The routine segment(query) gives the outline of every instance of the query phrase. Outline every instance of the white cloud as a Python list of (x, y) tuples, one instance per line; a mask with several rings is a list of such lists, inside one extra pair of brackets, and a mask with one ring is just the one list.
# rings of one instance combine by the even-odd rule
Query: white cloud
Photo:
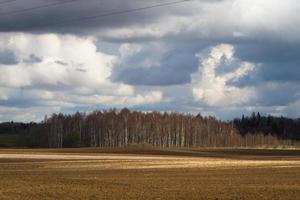
[[(255, 65), (251, 63), (239, 61), (234, 58), (234, 47), (226, 44), (222, 44), (212, 48), (208, 56), (204, 58), (202, 58), (201, 54), (198, 55), (200, 64), (198, 72), (192, 75), (192, 88), (194, 97), (196, 101), (203, 102), (211, 106), (225, 106), (238, 104), (242, 104), (246, 103), (255, 98), (255, 89), (250, 87), (240, 88), (234, 86), (228, 85), (228, 81), (236, 81), (243, 77), (247, 75), (255, 69)], [(225, 66), (233, 64), (234, 62), (238, 62), (239, 66), (235, 71), (220, 75), (216, 73), (217, 68), (223, 63), (221, 62), (225, 62)]]
[[(122, 83), (113, 83), (110, 79), (114, 65), (122, 58), (98, 52), (93, 38), (85, 38), (69, 35), (44, 34), (38, 35), (18, 33), (2, 33), (0, 39), (0, 49), (7, 50), (13, 52), (19, 61), (16, 65), (0, 65), (0, 99), (8, 102), (12, 100), (23, 100), (32, 101), (46, 107), (74, 107), (80, 105), (89, 106), (106, 104), (124, 106), (155, 103), (162, 100), (162, 93), (159, 91), (144, 91), (143, 94), (136, 92), (134, 86)], [(28, 62), (29, 58), (33, 56), (41, 59), (37, 62)], [(31, 116), (22, 114), (23, 117), (34, 118)], [(124, 53), (130, 53), (125, 47)]]
[[(83, 38), (67, 35), (60, 35), (50, 34), (36, 35), (17, 33), (4, 37), (7, 42), (6, 43), (2, 41), (7, 50), (14, 52), (20, 62), (18, 64), (11, 66), (4, 65), (0, 66), (1, 78), (1, 83), (0, 84), (9, 87), (17, 87), (36, 86), (37, 84), (51, 86), (57, 86), (63, 84), (72, 87), (83, 86), (95, 88), (100, 84), (105, 83), (111, 74), (111, 69), (117, 58), (113, 56), (101, 53), (96, 51), (96, 47), (92, 39), (93, 38)], [(42, 59), (42, 61), (37, 63), (29, 63), (24, 61), (32, 55), (33, 55)]]

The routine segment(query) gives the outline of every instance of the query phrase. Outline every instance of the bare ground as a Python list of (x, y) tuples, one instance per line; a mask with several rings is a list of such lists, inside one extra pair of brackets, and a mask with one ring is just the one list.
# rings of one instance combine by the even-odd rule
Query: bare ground
[(126, 148), (128, 149), (40, 149), (36, 150), (28, 149), (0, 149), (0, 199), (215, 199), (300, 199), (300, 150), (272, 150), (238, 149), (172, 149), (168, 150), (154, 149)]

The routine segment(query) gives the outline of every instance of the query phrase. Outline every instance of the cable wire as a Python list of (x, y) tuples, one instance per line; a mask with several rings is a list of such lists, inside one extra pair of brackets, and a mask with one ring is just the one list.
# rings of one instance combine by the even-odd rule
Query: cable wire
[(158, 4), (143, 7), (131, 9), (126, 10), (118, 11), (107, 13), (96, 15), (90, 16), (74, 19), (64, 20), (57, 22), (52, 23), (49, 25), (58, 25), (62, 23), (68, 22), (72, 23), (73, 22), (85, 21), (89, 20), (93, 20), (101, 18), (110, 16), (119, 15), (145, 10), (161, 7), (165, 7), (168, 6), (182, 3), (190, 1), (193, 1), (191, 0), (182, 0), (178, 1), (175, 1)]
[[(10, 12), (6, 12), (0, 13), (1, 16), (5, 15), (5, 16), (18, 14), (23, 13), (29, 12), (35, 10), (51, 7), (52, 7), (64, 4), (71, 3), (76, 1), (78, 0), (65, 0), (65, 1), (53, 3), (39, 6), (35, 7), (27, 8), (19, 10), (12, 11)], [(15, 0), (10, 0), (13, 1), (17, 1)], [(8, 2), (7, 0), (6, 2)]]
[[(178, 0), (176, 1), (171, 1), (164, 3), (156, 4), (143, 7), (136, 8), (118, 11), (110, 12), (102, 14), (95, 15), (78, 18), (69, 19), (53, 21), (48, 23), (47, 26), (48, 28), (52, 26), (59, 25), (67, 23), (72, 23), (91, 20), (96, 20), (98, 19), (116, 15), (121, 15), (129, 13), (136, 12), (144, 10), (152, 9), (160, 7), (164, 7), (187, 2), (194, 1), (192, 0)], [(30, 10), (29, 9), (25, 9), (21, 11), (17, 12), (25, 12), (35, 9), (43, 8), (57, 5), (65, 3), (70, 3), (78, 0), (69, 0), (60, 3), (50, 4), (38, 7), (30, 8)], [(43, 29), (43, 27), (46, 28), (44, 22), (43, 24), (32, 26), (34, 27), (22, 27), (25, 28), (34, 29), (39, 28), (39, 27)], [(15, 12), (6, 13), (7, 15), (12, 14), (17, 14), (16, 10)], [(11, 26), (16, 27), (16, 24), (11, 24)], [(0, 13), (1, 16), (4, 13)]]

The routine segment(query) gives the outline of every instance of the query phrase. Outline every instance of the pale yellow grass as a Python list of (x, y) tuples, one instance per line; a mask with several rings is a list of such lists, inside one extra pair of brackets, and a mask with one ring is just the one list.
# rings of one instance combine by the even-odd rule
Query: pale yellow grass
[[(26, 166), (27, 163), (31, 165), (34, 160), (35, 165), (40, 169), (74, 169), (78, 170), (93, 169), (153, 169), (198, 168), (250, 168), (256, 167), (261, 168), (273, 168), (296, 167), (300, 167), (300, 160), (244, 160), (236, 159), (214, 158), (192, 157), (166, 156), (133, 155), (117, 155), (113, 154), (97, 155), (87, 155), (53, 154), (0, 154), (0, 159), (11, 159), (15, 160), (22, 159), (23, 161), (21, 165)], [(5, 165), (16, 165), (14, 161)], [(47, 160), (46, 166), (43, 160)]]

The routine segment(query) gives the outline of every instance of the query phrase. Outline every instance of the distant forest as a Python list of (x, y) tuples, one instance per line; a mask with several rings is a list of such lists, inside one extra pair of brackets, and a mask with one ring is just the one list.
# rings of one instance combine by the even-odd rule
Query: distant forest
[(126, 108), (119, 111), (114, 109), (103, 111), (95, 111), (91, 113), (76, 113), (72, 115), (54, 114), (50, 117), (46, 117), (41, 123), (24, 123), (6, 122), (0, 124), (0, 146), (5, 147), (48, 147), (52, 148), (73, 147), (122, 147), (130, 145), (150, 145), (158, 147), (248, 147), (269, 147), (292, 146), (299, 144), (300, 140), (300, 119), (290, 119), (282, 117), (262, 116), (258, 113), (254, 113), (250, 116), (237, 119), (230, 121), (222, 121), (212, 117), (204, 117), (199, 114), (197, 115), (176, 113), (146, 112), (132, 112)]

